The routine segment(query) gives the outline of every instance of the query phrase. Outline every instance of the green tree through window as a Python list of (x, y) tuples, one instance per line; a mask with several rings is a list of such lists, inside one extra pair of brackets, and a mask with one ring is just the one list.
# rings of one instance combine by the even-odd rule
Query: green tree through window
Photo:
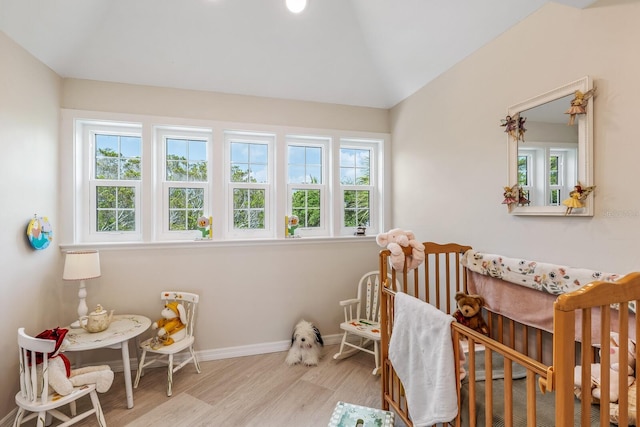
[(129, 231), (135, 231), (136, 225), (136, 191), (135, 186), (126, 186), (125, 181), (139, 181), (141, 177), (141, 138), (137, 136), (113, 135), (97, 133), (95, 137), (95, 151), (94, 155), (95, 167), (95, 179), (104, 183), (96, 186), (96, 231), (100, 232)]
[[(371, 202), (371, 190), (366, 188), (370, 186), (370, 178), (371, 166), (370, 159), (371, 154), (369, 149), (342, 148), (340, 151), (340, 169), (341, 183), (344, 188), (343, 192), (344, 214), (344, 223), (345, 227), (369, 226), (370, 222)], [(361, 190), (356, 187), (363, 187)]]

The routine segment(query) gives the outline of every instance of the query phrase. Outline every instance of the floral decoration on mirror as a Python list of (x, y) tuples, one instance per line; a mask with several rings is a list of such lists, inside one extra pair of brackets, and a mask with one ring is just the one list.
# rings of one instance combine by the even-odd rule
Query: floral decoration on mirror
[(566, 207), (565, 215), (571, 214), (574, 208), (582, 208), (585, 206), (584, 202), (589, 195), (595, 190), (595, 186), (591, 186), (585, 187), (579, 182), (574, 186), (574, 190), (569, 193), (570, 197), (566, 199), (562, 202)]
[(524, 136), (526, 129), (524, 125), (527, 119), (517, 114), (514, 116), (507, 115), (504, 119), (501, 120), (501, 126), (505, 128), (504, 132), (509, 134), (508, 135), (516, 141), (520, 141), (524, 142)]
[(594, 96), (596, 88), (591, 89), (584, 93), (579, 90), (575, 90), (574, 98), (570, 104), (570, 108), (565, 111), (565, 114), (570, 114), (568, 125), (574, 125), (575, 121), (577, 115), (586, 114), (586, 109), (589, 99)]
[(509, 212), (515, 206), (523, 206), (531, 204), (529, 200), (525, 190), (524, 190), (517, 184), (510, 187), (508, 186), (503, 187), (503, 199), (502, 204), (506, 204)]

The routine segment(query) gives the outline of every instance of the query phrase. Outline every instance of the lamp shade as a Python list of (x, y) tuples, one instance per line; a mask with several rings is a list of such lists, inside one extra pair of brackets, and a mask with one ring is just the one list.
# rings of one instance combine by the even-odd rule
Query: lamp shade
[(66, 255), (63, 276), (63, 280), (68, 280), (73, 281), (89, 279), (99, 277), (101, 276), (99, 255), (98, 251), (76, 251), (72, 252), (67, 252)]

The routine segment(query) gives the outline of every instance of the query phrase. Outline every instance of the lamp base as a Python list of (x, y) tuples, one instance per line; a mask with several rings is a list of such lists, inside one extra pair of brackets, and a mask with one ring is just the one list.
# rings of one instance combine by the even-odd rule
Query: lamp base
[[(70, 328), (74, 329), (78, 329), (82, 327), (79, 320), (76, 320), (76, 321), (70, 324)], [(86, 321), (82, 323), (86, 325)]]

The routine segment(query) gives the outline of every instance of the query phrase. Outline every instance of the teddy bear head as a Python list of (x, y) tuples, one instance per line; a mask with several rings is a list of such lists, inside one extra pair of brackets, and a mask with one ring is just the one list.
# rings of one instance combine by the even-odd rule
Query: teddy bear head
[(475, 316), (480, 313), (481, 309), (484, 304), (484, 298), (478, 295), (470, 295), (463, 292), (459, 292), (455, 295), (455, 299), (459, 310), (463, 316), (469, 318)]
[(166, 304), (161, 313), (162, 318), (170, 320), (170, 319), (179, 318), (182, 323), (186, 323), (187, 319), (186, 318), (186, 311), (183, 305), (177, 302), (171, 302)]
[(399, 228), (394, 228), (385, 233), (379, 233), (376, 237), (376, 241), (379, 246), (385, 247), (392, 243), (395, 243), (401, 246), (408, 246), (409, 240), (407, 233), (403, 230)]

